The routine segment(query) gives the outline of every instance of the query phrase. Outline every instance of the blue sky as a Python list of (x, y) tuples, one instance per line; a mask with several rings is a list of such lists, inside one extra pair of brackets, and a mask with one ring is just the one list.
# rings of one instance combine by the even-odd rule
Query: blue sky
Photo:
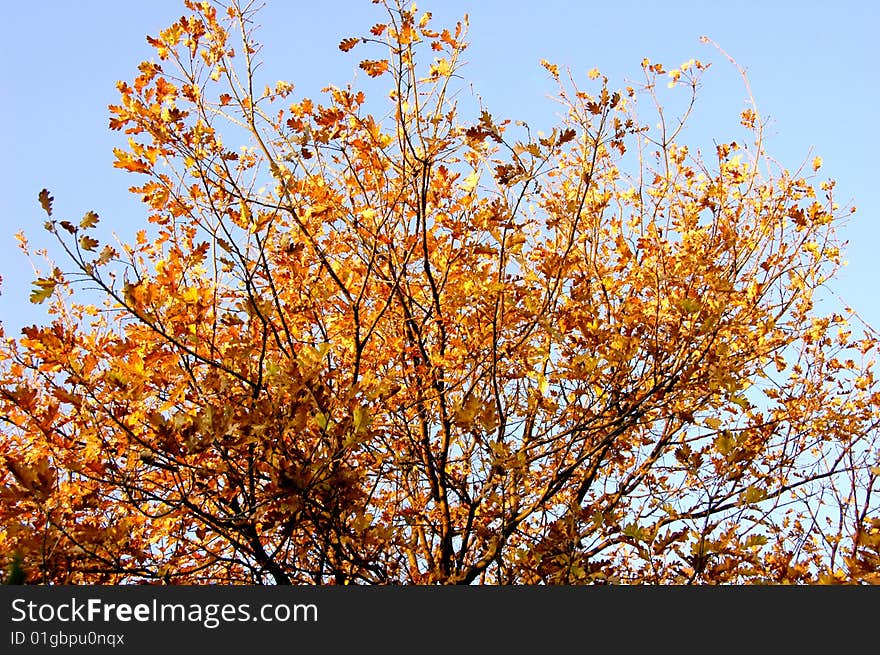
[[(542, 57), (570, 69), (582, 80), (590, 68), (599, 67), (613, 86), (625, 86), (627, 78), (637, 79), (644, 56), (672, 67), (693, 57), (711, 63), (698, 103), (694, 139), (703, 143), (730, 138), (747, 97), (738, 73), (715, 49), (698, 41), (701, 34), (711, 37), (747, 69), (760, 113), (770, 120), (767, 149), (780, 163), (794, 170), (808, 157), (820, 155), (825, 163), (822, 174), (837, 179), (837, 199), (860, 209), (839, 235), (850, 242), (844, 253), (849, 263), (832, 287), (872, 325), (880, 329), (880, 303), (873, 289), (880, 280), (880, 209), (877, 117), (880, 8), (868, 1), (733, 1), (713, 3), (680, 0), (599, 2), (500, 0), (419, 2), (419, 8), (433, 11), (436, 22), (448, 24), (469, 13), (471, 47), (463, 73), (494, 115), (527, 120), (536, 130), (552, 126), (555, 106), (546, 98), (555, 88), (539, 61)], [(77, 219), (90, 209), (99, 212), (104, 226), (128, 235), (145, 222), (146, 213), (127, 189), (139, 179), (112, 167), (112, 149), (123, 144), (123, 135), (109, 131), (107, 105), (118, 100), (114, 82), (135, 77), (137, 63), (153, 55), (145, 40), (184, 13), (182, 0), (119, 1), (100, 0), (23, 2), (3, 0), (1, 120), (0, 205), (0, 316), (9, 337), (17, 334), (21, 326), (42, 321), (42, 309), (27, 303), (33, 271), (15, 246), (14, 234), (23, 228), (34, 244), (45, 243), (37, 194), (44, 186), (53, 192), (57, 216)], [(358, 78), (358, 50), (344, 55), (336, 46), (342, 37), (361, 35), (383, 18), (382, 9), (365, 0), (310, 2), (270, 0), (260, 15), (265, 81), (288, 80), (296, 85), (295, 95), (317, 97), (325, 84), (343, 85)]]

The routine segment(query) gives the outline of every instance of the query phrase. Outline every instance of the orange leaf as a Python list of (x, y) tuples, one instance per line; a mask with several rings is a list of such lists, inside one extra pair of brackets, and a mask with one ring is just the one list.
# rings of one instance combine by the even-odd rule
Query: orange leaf
[(359, 67), (365, 71), (371, 77), (377, 77), (387, 72), (389, 68), (389, 64), (388, 60), (365, 60), (360, 63)]
[(121, 168), (133, 172), (145, 173), (149, 172), (149, 168), (144, 161), (136, 158), (129, 153), (118, 148), (114, 150), (114, 154), (117, 158), (113, 165), (117, 168)]
[(344, 38), (339, 44), (338, 48), (344, 52), (347, 52), (354, 48), (358, 44), (359, 40), (358, 38)]

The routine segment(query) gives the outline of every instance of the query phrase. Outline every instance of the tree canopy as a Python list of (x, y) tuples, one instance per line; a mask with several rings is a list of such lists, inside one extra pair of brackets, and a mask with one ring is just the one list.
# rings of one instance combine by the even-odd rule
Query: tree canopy
[[(419, 584), (738, 583), (879, 582), (880, 510), (878, 506), (880, 389), (874, 376), (878, 335), (849, 308), (821, 315), (813, 300), (841, 264), (836, 228), (852, 211), (833, 200), (834, 182), (818, 180), (819, 158), (792, 172), (765, 153), (762, 119), (753, 105), (733, 110), (745, 139), (721, 142), (706, 156), (683, 140), (707, 65), (693, 59), (674, 69), (644, 59), (642, 83), (619, 87), (594, 68), (583, 80), (544, 60), (561, 111), (555, 128), (543, 134), (466, 96), (462, 62), (468, 22), (435, 27), (430, 13), (389, 1), (379, 3), (380, 23), (338, 46), (363, 56), (364, 87), (326, 88), (320, 99), (299, 98), (293, 83), (261, 84), (253, 6), (186, 0), (188, 14), (148, 41), (156, 50), (110, 108), (110, 127), (129, 137), (114, 165), (135, 174), (147, 219), (130, 242), (114, 240), (92, 210), (78, 220), (58, 218), (48, 189), (38, 195), (64, 264), (48, 263), (34, 283), (30, 301), (49, 304), (50, 320), (0, 344), (1, 558), (31, 583)], [(661, 90), (684, 103), (680, 118), (663, 109)]]

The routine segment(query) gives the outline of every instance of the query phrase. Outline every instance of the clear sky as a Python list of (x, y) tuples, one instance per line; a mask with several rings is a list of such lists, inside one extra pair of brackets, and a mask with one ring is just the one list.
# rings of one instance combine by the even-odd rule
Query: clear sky
[[(735, 69), (711, 46), (700, 43), (699, 36), (708, 35), (747, 69), (761, 115), (770, 118), (768, 152), (792, 170), (817, 154), (826, 162), (821, 172), (838, 180), (837, 196), (842, 205), (852, 203), (860, 209), (840, 235), (851, 243), (844, 251), (848, 264), (833, 288), (876, 328), (880, 328), (880, 303), (874, 290), (880, 281), (880, 140), (877, 123), (880, 8), (871, 0), (660, 1), (438, 0), (420, 2), (418, 8), (433, 11), (436, 24), (450, 24), (467, 12), (470, 16), (469, 64), (463, 73), (494, 115), (525, 120), (537, 129), (552, 126), (554, 107), (546, 98), (555, 88), (539, 61), (543, 57), (585, 79), (586, 71), (598, 66), (614, 86), (625, 86), (627, 78), (638, 79), (643, 57), (674, 67), (692, 57), (711, 63), (697, 108), (698, 139), (725, 139), (735, 130), (738, 113), (745, 107), (746, 93)], [(35, 244), (45, 243), (37, 194), (45, 186), (53, 192), (57, 217), (78, 219), (88, 210), (98, 211), (104, 226), (128, 234), (145, 222), (146, 213), (128, 189), (140, 177), (112, 168), (112, 149), (125, 143), (123, 135), (109, 131), (107, 105), (118, 100), (114, 82), (135, 78), (137, 63), (153, 55), (145, 40), (184, 13), (182, 0), (119, 1), (101, 0), (0, 0), (3, 10), (0, 127), (2, 205), (0, 211), (0, 317), (10, 337), (23, 325), (41, 321), (42, 310), (27, 303), (33, 271), (15, 246), (14, 234), (23, 228)], [(260, 18), (266, 81), (284, 79), (296, 84), (294, 95), (317, 97), (325, 84), (343, 85), (358, 78), (358, 50), (344, 55), (336, 46), (342, 37), (359, 36), (385, 17), (369, 0), (322, 1), (268, 0)]]

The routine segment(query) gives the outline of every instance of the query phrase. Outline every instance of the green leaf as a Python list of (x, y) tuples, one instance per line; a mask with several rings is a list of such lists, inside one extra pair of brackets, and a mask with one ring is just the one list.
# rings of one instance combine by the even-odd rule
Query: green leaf
[(685, 298), (680, 301), (680, 306), (683, 312), (687, 314), (691, 314), (699, 311), (701, 304), (698, 300), (690, 298)]
[(746, 398), (742, 396), (738, 395), (734, 395), (730, 397), (730, 400), (744, 410), (748, 410), (750, 408), (750, 404)]
[(758, 547), (766, 544), (768, 540), (766, 536), (758, 534), (754, 534), (749, 536), (746, 541), (744, 545), (748, 548), (754, 547)]
[(724, 430), (716, 437), (714, 444), (717, 451), (722, 455), (726, 457), (734, 450), (736, 444), (728, 431)]
[(639, 527), (637, 524), (633, 523), (626, 526), (623, 531), (624, 535), (632, 538), (638, 541), (649, 541), (651, 537), (651, 533), (649, 530)]
[(28, 577), (23, 565), (23, 558), (21, 553), (17, 552), (13, 555), (13, 559), (8, 569), (7, 576), (3, 583), (6, 585), (24, 585)]
[(355, 433), (360, 433), (368, 428), (371, 420), (370, 414), (368, 409), (364, 407), (357, 407), (353, 414), (353, 425)]
[(39, 304), (43, 302), (53, 294), (57, 281), (53, 279), (44, 278), (40, 278), (33, 282), (35, 288), (31, 293), (29, 297), (30, 302), (34, 304)]
[(763, 500), (767, 497), (767, 492), (762, 488), (751, 485), (741, 493), (741, 501), (745, 504), (752, 504), (757, 503)]
[(80, 222), (80, 228), (87, 229), (93, 227), (99, 222), (98, 214), (93, 211), (90, 211), (84, 215)]
[(322, 430), (326, 430), (329, 423), (329, 419), (327, 415), (323, 413), (319, 412), (315, 416), (315, 420), (318, 425)]

